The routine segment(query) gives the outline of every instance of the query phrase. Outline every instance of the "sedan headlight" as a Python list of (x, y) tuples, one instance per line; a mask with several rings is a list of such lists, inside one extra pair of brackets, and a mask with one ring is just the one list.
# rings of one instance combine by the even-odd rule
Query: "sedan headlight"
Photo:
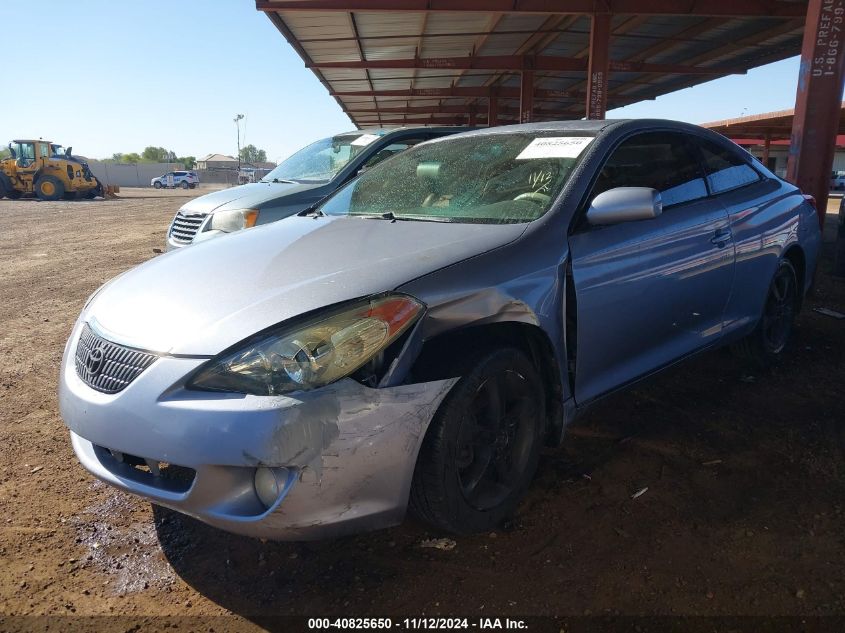
[(254, 209), (236, 210), (222, 211), (213, 213), (207, 230), (217, 230), (228, 233), (237, 231), (255, 226), (259, 216), (259, 211)]
[(410, 297), (402, 295), (388, 295), (349, 304), (296, 326), (283, 326), (252, 338), (208, 362), (188, 382), (188, 388), (204, 390), (234, 392), (258, 395), (277, 395), (320, 387), (350, 375), (386, 348), (413, 324), (423, 310), (422, 304)]

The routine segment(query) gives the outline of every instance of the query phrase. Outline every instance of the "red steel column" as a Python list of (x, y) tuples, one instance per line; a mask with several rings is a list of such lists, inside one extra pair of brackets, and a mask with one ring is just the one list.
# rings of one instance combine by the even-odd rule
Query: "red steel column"
[(763, 165), (768, 169), (768, 164), (770, 152), (771, 138), (771, 133), (767, 132), (765, 136), (765, 140), (764, 145), (762, 161)]
[(533, 112), (534, 90), (534, 70), (523, 70), (521, 74), (520, 101), (519, 123), (526, 123), (531, 122)]
[(591, 20), (588, 72), (587, 77), (586, 119), (605, 119), (607, 104), (608, 77), (610, 58), (609, 52), (610, 42), (611, 14), (593, 14)]
[(845, 71), (845, 0), (809, 0), (802, 49), (795, 109), (787, 169), (787, 179), (799, 186), (804, 192), (815, 197), (820, 222), (823, 226), (829, 190), (829, 183), (839, 122)]
[(475, 127), (477, 123), (477, 118), (476, 111), (474, 103), (469, 110), (469, 127)]
[(498, 125), (498, 97), (495, 89), (491, 87), (488, 103), (488, 115), (487, 119), (489, 128)]

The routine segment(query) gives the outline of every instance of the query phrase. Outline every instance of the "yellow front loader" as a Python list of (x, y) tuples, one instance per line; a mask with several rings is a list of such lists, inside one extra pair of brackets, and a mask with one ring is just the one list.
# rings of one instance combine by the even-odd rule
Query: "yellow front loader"
[(33, 193), (41, 200), (92, 198), (103, 195), (103, 187), (97, 178), (92, 174), (88, 165), (84, 160), (71, 154), (71, 147), (66, 150), (59, 145), (39, 139), (40, 140), (16, 140), (9, 144), (10, 157), (0, 162), (0, 198), (5, 197), (16, 199), (25, 194)]

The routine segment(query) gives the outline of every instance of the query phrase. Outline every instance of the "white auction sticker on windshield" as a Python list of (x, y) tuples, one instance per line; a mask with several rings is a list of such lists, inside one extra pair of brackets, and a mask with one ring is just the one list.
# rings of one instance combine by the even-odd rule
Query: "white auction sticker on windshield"
[(595, 137), (543, 137), (535, 138), (516, 158), (517, 160), (526, 159), (559, 158), (576, 158), (593, 139)]
[(366, 146), (380, 138), (378, 135), (372, 134), (364, 134), (351, 142), (351, 146)]

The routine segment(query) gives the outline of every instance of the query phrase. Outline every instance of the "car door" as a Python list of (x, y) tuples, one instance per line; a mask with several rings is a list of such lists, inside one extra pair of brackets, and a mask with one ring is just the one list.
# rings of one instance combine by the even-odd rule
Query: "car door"
[(799, 214), (791, 212), (799, 198), (793, 195), (784, 200), (780, 183), (763, 175), (749, 155), (731, 143), (720, 143), (707, 139), (701, 139), (698, 143), (711, 195), (721, 204), (728, 214), (736, 256), (734, 288), (724, 314), (725, 333), (752, 327), (762, 313), (769, 288), (769, 282), (775, 271), (785, 243), (795, 238), (799, 230)]
[(602, 191), (621, 186), (645, 186), (660, 191), (663, 202), (663, 213), (654, 219), (591, 227), (584, 218), (576, 222), (570, 236), (571, 272), (575, 303), (575, 349), (575, 399), (580, 405), (717, 341), (722, 329), (722, 317), (733, 283), (734, 253), (727, 214), (723, 206), (709, 198), (702, 167), (687, 135), (675, 132), (647, 132), (630, 137), (614, 149), (598, 175), (586, 204)]

